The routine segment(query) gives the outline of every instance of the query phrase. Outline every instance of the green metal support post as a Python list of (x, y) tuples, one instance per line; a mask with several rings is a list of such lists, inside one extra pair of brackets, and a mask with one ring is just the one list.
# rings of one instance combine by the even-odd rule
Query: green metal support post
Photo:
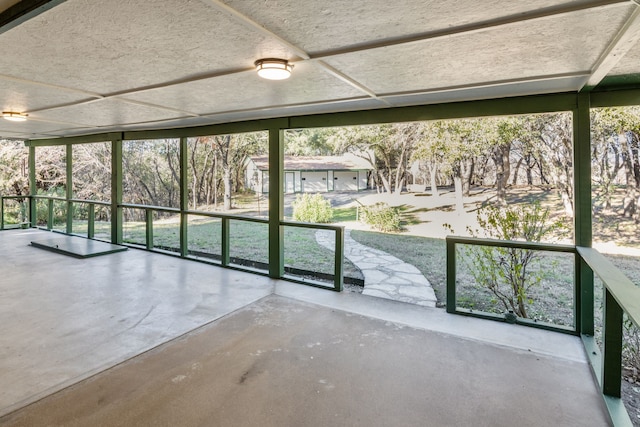
[(455, 313), (456, 311), (456, 245), (447, 238), (446, 245), (446, 309), (447, 313)]
[(49, 199), (47, 200), (48, 204), (47, 229), (49, 230), (53, 230), (54, 220), (54, 201), (53, 199)]
[(66, 147), (66, 216), (66, 233), (70, 235), (73, 231), (73, 202), (69, 201), (73, 198), (73, 144), (67, 144)]
[(93, 203), (89, 203), (88, 206), (88, 217), (87, 232), (87, 236), (89, 239), (93, 239), (95, 234), (95, 204)]
[(180, 212), (180, 253), (182, 257), (186, 257), (188, 254), (188, 215), (184, 212), (188, 210), (188, 140), (185, 136), (180, 139)]
[(221, 266), (228, 266), (230, 263), (230, 218), (221, 218), (221, 240), (222, 244), (221, 251)]
[(29, 146), (28, 162), (29, 186), (29, 221), (31, 226), (33, 227), (37, 226), (37, 214), (36, 210), (37, 206), (36, 201), (34, 197), (37, 193), (36, 188), (36, 147), (32, 146)]
[(335, 248), (334, 279), (334, 290), (338, 292), (342, 292), (344, 285), (344, 256), (343, 258), (344, 250), (344, 229), (345, 228), (341, 227), (335, 230)]
[(623, 311), (609, 290), (605, 288), (604, 293), (604, 313), (603, 317), (605, 328), (603, 332), (603, 347), (602, 380), (602, 388), (603, 394), (619, 398), (621, 395), (621, 380), (622, 372), (621, 368), (623, 336)]
[(154, 246), (153, 223), (153, 213), (154, 213), (152, 209), (145, 209), (145, 223), (146, 235), (145, 233), (146, 239), (145, 243), (147, 248), (145, 249), (152, 250)]
[[(577, 96), (577, 108), (573, 111), (574, 157), (574, 187), (575, 233), (575, 245), (585, 247), (591, 247), (592, 243), (591, 158), (590, 123), (590, 93), (582, 93)], [(576, 257), (576, 283), (575, 306), (576, 331), (586, 335), (593, 336), (594, 332), (594, 285), (593, 272), (581, 257)]]
[(273, 278), (281, 278), (284, 274), (284, 232), (283, 228), (280, 224), (284, 217), (283, 175), (284, 159), (284, 130), (277, 128), (270, 128), (269, 131), (269, 234), (269, 276)]
[(123, 240), (123, 231), (122, 233), (123, 221), (122, 208), (119, 206), (122, 204), (123, 192), (122, 182), (123, 180), (122, 157), (122, 138), (112, 140), (112, 165), (111, 212), (111, 242), (115, 244), (121, 244)]

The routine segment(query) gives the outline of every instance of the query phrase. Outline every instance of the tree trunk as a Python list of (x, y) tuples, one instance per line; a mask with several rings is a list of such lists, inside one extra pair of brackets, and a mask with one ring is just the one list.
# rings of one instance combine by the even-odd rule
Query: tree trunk
[(232, 192), (231, 181), (231, 171), (229, 167), (225, 167), (223, 171), (224, 198), (224, 210), (227, 211), (232, 209), (231, 196)]
[(218, 158), (217, 153), (214, 158), (214, 170), (212, 187), (213, 193), (213, 203), (215, 208), (217, 208), (218, 204), (218, 196), (217, 198), (218, 193), (217, 188), (218, 190), (217, 183), (217, 176), (218, 162)]
[(463, 213), (464, 209), (463, 192), (462, 177), (458, 176), (453, 177), (455, 190), (456, 208), (458, 214)]
[(430, 183), (432, 195), (433, 197), (438, 198), (439, 196), (436, 179), (437, 179), (437, 168), (435, 162), (434, 162), (430, 164)]
[(461, 160), (459, 168), (459, 174), (456, 174), (461, 180), (462, 195), (468, 197), (470, 194), (470, 187), (471, 177), (473, 173), (474, 165), (475, 163), (473, 159), (462, 161)]
[(505, 206), (506, 204), (506, 188), (508, 184), (508, 180), (510, 173), (509, 155), (510, 151), (510, 144), (502, 144), (494, 148), (491, 154), (496, 170), (496, 190), (497, 200), (500, 205)]
[(384, 187), (385, 191), (391, 194), (392, 192), (391, 184), (387, 178), (388, 177), (385, 177), (383, 173), (380, 173), (380, 178)]
[(514, 177), (513, 175), (512, 185), (517, 185), (518, 183), (518, 179), (519, 171), (523, 161), (523, 158), (520, 158), (517, 163), (514, 172)]
[(456, 205), (456, 209), (459, 214), (463, 213), (464, 209), (463, 192), (463, 180), (461, 168), (459, 163), (453, 166), (453, 177), (455, 192)]

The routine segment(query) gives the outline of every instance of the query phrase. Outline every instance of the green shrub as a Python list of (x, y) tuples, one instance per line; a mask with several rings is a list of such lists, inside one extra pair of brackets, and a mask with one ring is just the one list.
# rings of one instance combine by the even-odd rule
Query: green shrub
[[(506, 310), (512, 310), (518, 317), (528, 318), (527, 306), (533, 302), (530, 291), (541, 283), (544, 273), (530, 269), (532, 263), (540, 257), (539, 251), (514, 248), (479, 246), (470, 247), (466, 260), (477, 283), (490, 291)], [(494, 239), (509, 240), (520, 240), (528, 242), (539, 242), (556, 234), (563, 229), (562, 221), (550, 221), (548, 211), (536, 203), (532, 205), (498, 207), (488, 206), (478, 210), (477, 220), (484, 233), (467, 228), (472, 237), (482, 237), (482, 234)]]
[(293, 209), (293, 219), (297, 221), (317, 223), (327, 223), (331, 221), (333, 214), (330, 202), (317, 193), (313, 195), (306, 193), (297, 196), (295, 201), (292, 203)]
[(385, 232), (401, 231), (400, 212), (396, 207), (392, 207), (387, 204), (382, 202), (379, 202), (372, 205), (366, 206), (362, 206), (360, 209), (360, 220), (366, 224), (370, 225), (373, 229)]

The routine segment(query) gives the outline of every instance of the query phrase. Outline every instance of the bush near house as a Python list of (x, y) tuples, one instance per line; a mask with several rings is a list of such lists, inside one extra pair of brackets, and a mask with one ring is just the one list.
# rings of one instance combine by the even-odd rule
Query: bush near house
[(385, 232), (401, 231), (400, 213), (398, 208), (389, 206), (387, 203), (380, 202), (367, 206), (362, 206), (360, 209), (360, 220), (366, 224), (370, 225), (373, 229)]
[(292, 202), (293, 210), (293, 219), (296, 221), (318, 223), (328, 223), (332, 220), (333, 214), (330, 201), (326, 199), (319, 194), (312, 194), (304, 193), (297, 196), (295, 201)]

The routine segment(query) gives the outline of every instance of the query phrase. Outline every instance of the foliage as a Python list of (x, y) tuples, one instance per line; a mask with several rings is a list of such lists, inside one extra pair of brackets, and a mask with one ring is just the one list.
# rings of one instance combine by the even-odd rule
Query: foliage
[[(506, 310), (512, 310), (518, 317), (528, 318), (527, 307), (532, 301), (530, 294), (531, 289), (539, 285), (544, 276), (542, 272), (531, 268), (534, 261), (540, 257), (540, 252), (531, 250), (499, 247), (473, 246), (464, 257), (477, 284), (489, 290)], [(529, 242), (539, 242), (561, 230), (564, 226), (560, 221), (554, 222), (549, 221), (549, 211), (536, 204), (530, 205), (509, 206), (504, 208), (489, 206), (479, 209), (477, 217), (478, 223), (488, 237), (504, 240), (523, 240)], [(478, 237), (479, 231), (469, 230), (471, 236)]]
[[(36, 224), (42, 226), (47, 225), (53, 229), (58, 224), (66, 223), (66, 205), (65, 201), (55, 200), (52, 203), (53, 211), (52, 224), (48, 224), (48, 212), (49, 200), (37, 200), (36, 219)], [(38, 190), (38, 195), (45, 195), (60, 198), (64, 198), (66, 194), (66, 190), (62, 187), (52, 187), (47, 190), (49, 191)]]
[(401, 231), (400, 213), (398, 208), (389, 206), (387, 203), (379, 202), (372, 205), (360, 207), (360, 220), (366, 224), (370, 225), (373, 229), (385, 232)]
[(24, 143), (20, 141), (14, 141), (0, 140), (0, 195), (28, 195), (28, 171), (27, 150), (24, 146)]
[(334, 145), (335, 141), (333, 137), (337, 130), (334, 128), (311, 128), (307, 129), (294, 129), (286, 130), (285, 135), (285, 155), (298, 156), (326, 156), (335, 154), (335, 149)]
[[(600, 203), (605, 210), (615, 209), (624, 217), (633, 218), (636, 223), (640, 223), (640, 108), (636, 107), (626, 108), (605, 108), (592, 110), (592, 166), (594, 178), (594, 184), (600, 194)], [(625, 184), (626, 195), (621, 205), (614, 207), (612, 198), (618, 184)]]
[(350, 152), (367, 161), (373, 170), (372, 177), (377, 190), (389, 193), (399, 193), (405, 185), (407, 177), (407, 164), (414, 148), (421, 136), (420, 131), (421, 123), (394, 123), (390, 124), (365, 126), (356, 126), (338, 129), (333, 138), (336, 142), (334, 144), (337, 152)]
[(421, 131), (421, 138), (414, 151), (412, 157), (414, 161), (423, 162), (427, 164), (431, 174), (431, 182), (432, 191), (437, 194), (435, 183), (435, 175), (437, 171), (446, 177), (446, 181), (454, 183), (456, 198), (456, 206), (459, 212), (463, 211), (463, 196), (468, 195), (475, 176), (478, 163), (485, 163), (489, 152), (498, 138), (498, 120), (489, 118), (481, 119), (445, 120), (423, 123)]
[(625, 314), (623, 325), (623, 333), (624, 339), (623, 343), (622, 356), (623, 361), (630, 371), (628, 374), (634, 381), (638, 381), (640, 374), (640, 331)]
[(292, 202), (293, 210), (293, 219), (297, 221), (316, 223), (327, 223), (331, 221), (333, 215), (330, 201), (326, 199), (319, 194), (314, 194), (304, 193), (297, 196), (295, 201)]

